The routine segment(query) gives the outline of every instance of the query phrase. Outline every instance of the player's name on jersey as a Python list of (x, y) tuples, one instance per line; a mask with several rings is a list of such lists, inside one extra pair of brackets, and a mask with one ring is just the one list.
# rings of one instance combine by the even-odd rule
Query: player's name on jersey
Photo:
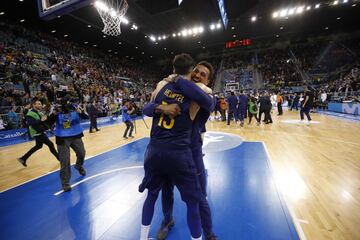
[(184, 99), (184, 96), (181, 94), (175, 93), (170, 90), (171, 89), (166, 89), (164, 93), (164, 95), (177, 101), (178, 102), (183, 103)]

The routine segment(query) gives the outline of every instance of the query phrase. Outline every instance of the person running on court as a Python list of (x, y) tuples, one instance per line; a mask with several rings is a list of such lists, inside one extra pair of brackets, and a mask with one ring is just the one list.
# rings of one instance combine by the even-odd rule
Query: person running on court
[(192, 120), (190, 117), (190, 108), (191, 102), (195, 102), (201, 107), (209, 111), (213, 108), (214, 104), (211, 96), (207, 94), (199, 87), (189, 80), (193, 66), (193, 59), (186, 53), (175, 56), (173, 63), (175, 76), (170, 82), (161, 81), (158, 85), (153, 95), (154, 103), (160, 105), (168, 105), (176, 103), (180, 106), (181, 114), (178, 113), (176, 118), (162, 114), (154, 114), (150, 141), (145, 154), (144, 165), (145, 175), (142, 182), (139, 187), (139, 191), (142, 192), (147, 188), (148, 194), (144, 203), (142, 215), (142, 222), (140, 240), (147, 240), (154, 211), (154, 206), (160, 190), (165, 182), (171, 181), (179, 189), (182, 199), (186, 203), (187, 209), (187, 219), (192, 239), (201, 240), (201, 223), (199, 209), (199, 202), (202, 196), (200, 186), (197, 175), (197, 170), (193, 159), (191, 150)]
[(31, 102), (31, 109), (27, 113), (25, 119), (29, 129), (29, 133), (31, 137), (35, 139), (36, 145), (21, 157), (17, 159), (24, 167), (27, 167), (27, 161), (30, 156), (37, 151), (43, 147), (43, 144), (47, 145), (50, 151), (55, 157), (59, 161), (59, 155), (55, 148), (53, 143), (50, 140), (46, 134), (45, 131), (49, 129), (49, 126), (47, 120), (47, 116), (42, 114), (41, 110), (43, 105), (39, 99), (35, 97)]
[[(202, 195), (199, 205), (202, 229), (206, 240), (217, 240), (212, 228), (212, 222), (211, 211), (207, 200), (206, 185), (206, 173), (203, 158), (202, 146), (203, 142), (203, 135), (206, 131), (205, 125), (210, 116), (210, 111), (205, 110), (207, 109), (200, 108), (196, 114), (194, 119), (191, 140), (191, 146), (192, 154), (196, 167)], [(172, 182), (168, 181), (162, 186), (162, 205), (164, 217), (160, 228), (157, 233), (157, 239), (160, 240), (166, 239), (170, 231), (174, 227), (175, 223), (172, 213), (173, 211), (174, 198), (173, 194), (174, 186)], [(201, 61), (196, 66), (192, 73), (191, 80), (197, 83), (206, 93), (212, 93), (211, 89), (204, 87), (210, 83), (208, 82), (212, 79), (214, 70), (211, 64), (205, 61)], [(169, 107), (165, 109), (161, 105), (157, 105), (154, 103), (145, 105), (144, 114), (153, 117), (156, 112), (168, 115), (172, 115), (176, 114), (176, 108), (171, 108), (170, 104)], [(214, 99), (214, 106), (216, 103), (216, 99)]]

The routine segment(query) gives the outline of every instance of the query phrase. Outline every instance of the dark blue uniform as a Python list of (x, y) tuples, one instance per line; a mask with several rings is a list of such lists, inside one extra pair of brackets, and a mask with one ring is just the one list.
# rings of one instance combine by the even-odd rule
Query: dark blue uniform
[(147, 188), (157, 194), (161, 189), (164, 177), (170, 178), (178, 188), (184, 201), (199, 201), (199, 188), (196, 176), (197, 171), (193, 161), (190, 147), (193, 122), (190, 118), (189, 111), (190, 103), (194, 101), (204, 108), (210, 110), (213, 106), (212, 98), (205, 93), (197, 86), (188, 80), (180, 78), (175, 82), (168, 84), (160, 90), (155, 100), (155, 104), (168, 104), (177, 103), (181, 109), (181, 114), (172, 120), (169, 116), (161, 114), (157, 114), (153, 117), (153, 121), (151, 133), (151, 139), (145, 154), (144, 166), (145, 170), (145, 176), (139, 190), (142, 191)]
[(227, 98), (228, 106), (228, 114), (227, 125), (230, 125), (230, 121), (231, 117), (234, 117), (235, 121), (238, 121), (238, 114), (237, 110), (238, 100), (236, 96), (234, 95), (232, 95)]
[(175, 118), (171, 118), (163, 114), (158, 114), (154, 115), (151, 133), (151, 139), (146, 151), (144, 163), (145, 176), (139, 188), (140, 193), (148, 188), (148, 195), (144, 203), (142, 218), (142, 225), (147, 226), (151, 223), (153, 215), (155, 201), (164, 183), (171, 182), (178, 188), (183, 200), (187, 205), (187, 218), (190, 231), (192, 236), (201, 236), (201, 230), (198, 204), (201, 198), (201, 194), (200, 187), (197, 176), (197, 170), (193, 160), (192, 153), (190, 146), (191, 142), (191, 137), (193, 124), (189, 113), (190, 103), (193, 101), (209, 111), (213, 106), (212, 98), (205, 93), (197, 86), (188, 80), (178, 78), (175, 82), (167, 84), (160, 90), (155, 99), (155, 104), (168, 104), (177, 103), (181, 109), (181, 114)]
[[(190, 146), (194, 163), (196, 167), (197, 175), (200, 186), (201, 194), (201, 198), (199, 203), (199, 207), (202, 227), (204, 231), (205, 235), (209, 235), (213, 234), (212, 229), (212, 221), (210, 208), (207, 200), (206, 185), (206, 173), (203, 158), (202, 146), (203, 142), (201, 134), (206, 132), (205, 125), (210, 115), (210, 112), (214, 109), (210, 109), (210, 111), (201, 108), (197, 114), (193, 122), (192, 132), (191, 137), (191, 144)], [(164, 216), (164, 222), (170, 222), (172, 218), (173, 202), (174, 202), (173, 193), (173, 188), (174, 186), (170, 180), (163, 185), (162, 192), (162, 204)], [(153, 117), (157, 104), (151, 103), (146, 105), (144, 109), (144, 114)], [(215, 100), (213, 104), (215, 107)]]

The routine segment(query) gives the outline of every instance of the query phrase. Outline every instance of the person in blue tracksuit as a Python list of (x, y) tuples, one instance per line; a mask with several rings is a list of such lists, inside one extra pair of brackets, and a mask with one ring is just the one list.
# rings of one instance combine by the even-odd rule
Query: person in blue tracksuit
[[(202, 134), (206, 132), (205, 124), (209, 118), (212, 109), (209, 111), (203, 108), (200, 108), (195, 117), (193, 124), (190, 147), (192, 151), (192, 155), (196, 166), (198, 179), (200, 184), (201, 192), (201, 197), (199, 205), (202, 229), (206, 240), (217, 240), (212, 228), (212, 222), (211, 211), (207, 200), (206, 187), (206, 173), (203, 158), (202, 145), (203, 143)], [(173, 182), (169, 181), (162, 186), (162, 203), (164, 218), (157, 234), (157, 239), (165, 239), (175, 223), (172, 214), (174, 200), (173, 199), (173, 191), (174, 187)], [(196, 66), (192, 74), (192, 81), (196, 82), (200, 82), (206, 86), (212, 78), (214, 70), (211, 64), (205, 61), (201, 61)], [(168, 107), (166, 110), (160, 108), (154, 103), (150, 103), (145, 106), (144, 110), (144, 114), (152, 117), (158, 111), (170, 115), (177, 111), (175, 108)], [(214, 98), (214, 105), (216, 103)]]
[(238, 123), (238, 115), (237, 111), (238, 101), (237, 97), (236, 97), (234, 92), (231, 92), (231, 95), (227, 97), (228, 108), (228, 112), (227, 125), (230, 125), (230, 122), (233, 117), (236, 123), (237, 121)]

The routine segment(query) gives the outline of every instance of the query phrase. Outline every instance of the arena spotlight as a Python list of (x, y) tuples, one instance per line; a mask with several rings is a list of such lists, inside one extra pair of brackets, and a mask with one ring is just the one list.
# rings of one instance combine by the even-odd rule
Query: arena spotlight
[(184, 37), (186, 37), (188, 34), (187, 30), (185, 29), (181, 31), (181, 35)]
[(278, 18), (279, 14), (277, 11), (273, 13), (272, 17), (274, 18)]
[(129, 20), (125, 17), (123, 16), (121, 17), (120, 18), (121, 22), (125, 24), (129, 24)]
[(280, 17), (286, 17), (288, 13), (288, 9), (282, 9), (280, 12)]
[(197, 27), (194, 27), (192, 30), (193, 34), (195, 34), (196, 35), (199, 31)]
[(188, 35), (190, 35), (194, 32), (190, 29), (187, 30)]
[(215, 28), (215, 24), (211, 24), (210, 26), (210, 30), (214, 30)]
[(293, 15), (297, 9), (295, 8), (291, 8), (290, 10), (289, 8), (288, 15)]
[(304, 6), (301, 6), (296, 9), (296, 13), (299, 14), (303, 13), (304, 9)]
[(171, 35), (174, 37), (176, 37), (176, 34), (174, 33)]
[(6, 13), (4, 12), (0, 12), (0, 15), (4, 15)]
[(95, 4), (95, 7), (102, 11), (107, 12), (110, 10), (109, 8), (104, 2), (100, 1), (95, 1), (94, 6)]
[(203, 33), (204, 31), (204, 27), (202, 26), (201, 25), (198, 29), (199, 33)]
[(162, 37), (163, 41), (164, 40), (167, 38), (164, 34)]
[(159, 41), (163, 38), (159, 36), (158, 38), (158, 42)]
[(221, 28), (221, 24), (219, 23), (217, 23), (216, 26), (217, 29), (220, 29)]
[(51, 33), (55, 33), (56, 31), (57, 30), (52, 30)]
[(25, 19), (21, 19), (20, 21), (21, 23), (25, 22)]
[(252, 22), (255, 22), (257, 20), (257, 16), (252, 16), (251, 19)]
[(308, 11), (311, 10), (311, 6), (307, 6), (306, 10)]
[(320, 6), (320, 4), (316, 4), (315, 7), (315, 9), (318, 9)]
[(181, 36), (182, 35), (180, 31), (179, 33), (178, 31), (177, 36)]
[(156, 38), (152, 35), (151, 34), (150, 39), (151, 41), (155, 42), (156, 40)]
[(339, 1), (338, 0), (334, 0), (336, 1), (333, 1), (333, 5), (338, 5)]
[(343, 3), (348, 3), (348, 0), (343, 0)]

